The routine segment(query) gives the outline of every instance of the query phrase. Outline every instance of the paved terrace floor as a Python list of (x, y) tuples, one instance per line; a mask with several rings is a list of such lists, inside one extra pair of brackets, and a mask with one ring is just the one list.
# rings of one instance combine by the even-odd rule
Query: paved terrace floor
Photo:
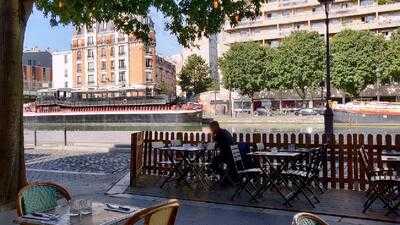
[[(111, 196), (104, 195), (116, 182), (128, 172), (129, 154), (107, 154), (103, 153), (87, 152), (43, 151), (31, 150), (26, 153), (28, 173), (28, 179), (31, 181), (52, 181), (64, 185), (72, 194), (74, 198), (86, 198), (104, 202), (133, 205), (141, 207), (147, 207), (164, 200), (166, 198), (149, 196), (149, 188), (145, 195), (137, 194), (118, 194)], [(253, 207), (225, 204), (211, 203), (186, 200), (181, 199), (181, 206), (178, 216), (176, 225), (290, 225), (293, 216), (296, 212), (281, 210), (275, 210), (258, 207)], [(331, 225), (390, 225), (394, 223), (388, 223), (369, 220), (354, 219), (337, 216), (320, 215)], [(0, 214), (0, 225), (11, 225), (16, 212), (4, 212)], [(163, 192), (158, 189), (159, 193), (152, 193), (159, 196), (163, 195), (167, 196), (167, 192)], [(137, 188), (135, 192), (139, 192)]]
[(261, 209), (270, 209), (285, 210), (295, 212), (299, 212), (304, 211), (319, 214), (332, 215), (341, 217), (352, 218), (367, 219), (400, 223), (400, 216), (393, 214), (385, 216), (386, 211), (378, 201), (366, 213), (362, 213), (362, 207), (365, 200), (366, 200), (364, 192), (343, 190), (337, 190), (331, 189), (324, 193), (318, 196), (321, 202), (316, 204), (316, 208), (312, 208), (305, 198), (301, 196), (300, 198), (292, 203), (293, 207), (288, 207), (283, 204), (283, 199), (275, 192), (266, 192), (263, 199), (258, 202), (251, 201), (247, 193), (243, 192), (240, 197), (231, 202), (230, 198), (236, 189), (230, 188), (215, 186), (209, 190), (190, 189), (186, 186), (178, 186), (174, 183), (167, 184), (163, 189), (159, 188), (163, 178), (155, 176), (147, 176), (143, 175), (138, 179), (136, 187), (130, 188), (125, 193), (141, 195), (176, 198), (204, 202), (208, 202), (231, 205), (235, 205), (260, 208)]

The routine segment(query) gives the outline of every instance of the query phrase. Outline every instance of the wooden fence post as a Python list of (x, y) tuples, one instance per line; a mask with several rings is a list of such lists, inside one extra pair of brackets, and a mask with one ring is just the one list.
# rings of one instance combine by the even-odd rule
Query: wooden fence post
[(142, 158), (143, 156), (143, 132), (136, 132), (131, 134), (131, 156), (130, 169), (131, 167), (130, 176), (130, 185), (131, 187), (135, 186), (137, 180), (142, 172), (143, 164)]

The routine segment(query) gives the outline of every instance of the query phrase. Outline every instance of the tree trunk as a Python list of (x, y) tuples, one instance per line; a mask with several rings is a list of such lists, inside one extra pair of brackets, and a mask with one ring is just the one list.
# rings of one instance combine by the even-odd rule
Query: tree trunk
[(32, 10), (32, 0), (0, 0), (0, 119), (0, 169), (1, 173), (0, 180), (0, 209), (5, 208), (12, 207), (19, 189), (26, 184), (26, 180), (24, 156), (23, 125), (23, 115), (22, 111), (23, 97), (22, 58), (23, 45), (25, 29), (27, 20)]

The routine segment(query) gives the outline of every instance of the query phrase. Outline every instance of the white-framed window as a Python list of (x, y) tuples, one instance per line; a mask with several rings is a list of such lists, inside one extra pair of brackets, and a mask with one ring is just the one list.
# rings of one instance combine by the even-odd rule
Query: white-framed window
[(119, 71), (119, 82), (125, 82), (125, 71), (121, 71), (120, 73)]
[(118, 48), (118, 51), (119, 55), (125, 55), (125, 46), (124, 45), (120, 45)]
[(87, 45), (93, 45), (94, 43), (94, 37), (93, 36), (89, 36), (87, 40)]
[(68, 86), (68, 81), (65, 81), (64, 83), (64, 87), (67, 88)]
[(125, 69), (125, 61), (126, 60), (123, 59), (119, 60), (119, 67), (117, 68), (121, 69)]
[(106, 61), (102, 61), (101, 64), (101, 70), (106, 70)]
[(88, 74), (88, 84), (94, 84), (95, 83), (94, 74)]
[(111, 70), (114, 70), (115, 68), (115, 64), (113, 60), (109, 62), (111, 63), (110, 64)]
[(64, 77), (68, 77), (68, 69), (65, 69), (64, 72)]
[(146, 81), (150, 82), (153, 81), (152, 72), (148, 71), (146, 73)]
[(101, 78), (102, 82), (106, 82), (107, 81), (107, 77), (106, 74), (102, 74)]
[(88, 71), (94, 71), (94, 62), (88, 62)]
[(81, 84), (81, 76), (77, 76), (77, 83), (80, 84)]
[(67, 64), (68, 62), (68, 55), (64, 55), (64, 63)]
[(104, 57), (106, 56), (106, 50), (103, 46), (103, 48), (101, 48), (101, 56)]
[(88, 56), (87, 54), (87, 58), (94, 58), (94, 53), (93, 49), (88, 49), (87, 52)]

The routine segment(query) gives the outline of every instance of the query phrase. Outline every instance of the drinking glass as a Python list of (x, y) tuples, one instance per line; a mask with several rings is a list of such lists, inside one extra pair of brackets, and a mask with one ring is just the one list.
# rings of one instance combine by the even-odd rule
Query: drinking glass
[(92, 201), (87, 199), (87, 200), (82, 199), (80, 202), (80, 213), (83, 215), (87, 215), (92, 214)]
[(69, 202), (70, 216), (79, 216), (80, 214), (80, 204), (78, 200), (73, 200)]

